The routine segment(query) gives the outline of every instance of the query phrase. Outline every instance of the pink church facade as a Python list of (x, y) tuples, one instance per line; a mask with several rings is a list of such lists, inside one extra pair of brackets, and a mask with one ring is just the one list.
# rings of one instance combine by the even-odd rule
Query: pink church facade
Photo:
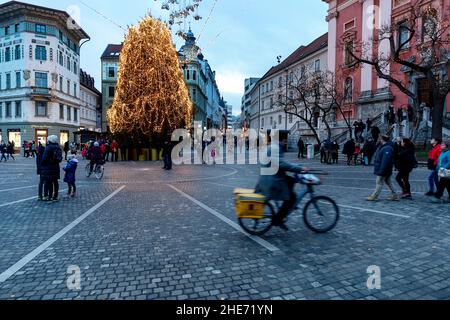
[[(378, 77), (375, 70), (369, 65), (356, 65), (352, 63), (351, 59), (346, 52), (346, 46), (353, 46), (358, 43), (367, 43), (365, 50), (365, 55), (381, 55), (390, 53), (390, 45), (388, 41), (381, 41), (377, 48), (372, 41), (378, 36), (378, 26), (388, 26), (397, 25), (405, 21), (405, 14), (408, 10), (417, 0), (322, 0), (329, 5), (328, 15), (326, 19), (328, 23), (328, 64), (329, 70), (335, 73), (348, 97), (346, 99), (345, 113), (348, 119), (362, 119), (373, 118), (381, 114), (392, 105), (397, 109), (407, 107), (410, 102), (406, 94), (402, 93), (397, 87)], [(386, 67), (392, 76), (409, 85), (410, 89), (418, 93), (420, 101), (428, 104), (432, 104), (426, 80), (407, 72), (395, 63)], [(424, 5), (432, 5), (442, 17), (450, 8), (450, 0), (431, 0), (424, 1)], [(402, 58), (408, 59), (418, 54), (413, 45), (402, 52)], [(450, 96), (447, 100), (447, 115), (450, 114)], [(423, 24), (420, 20), (418, 24)]]

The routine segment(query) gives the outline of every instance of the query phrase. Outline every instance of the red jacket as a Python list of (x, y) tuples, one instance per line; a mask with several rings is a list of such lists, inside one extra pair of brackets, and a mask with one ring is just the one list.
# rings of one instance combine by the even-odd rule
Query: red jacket
[(437, 166), (439, 158), (442, 152), (442, 149), (441, 144), (439, 144), (433, 148), (430, 152), (429, 155), (429, 159), (432, 159), (434, 161), (434, 165)]
[(113, 152), (117, 152), (118, 150), (119, 145), (118, 144), (117, 142), (113, 142), (111, 145), (111, 151)]

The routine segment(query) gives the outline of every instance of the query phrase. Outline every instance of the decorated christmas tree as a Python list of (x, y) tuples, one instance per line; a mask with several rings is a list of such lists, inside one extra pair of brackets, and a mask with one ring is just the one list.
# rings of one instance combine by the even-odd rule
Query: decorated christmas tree
[(137, 26), (130, 27), (124, 42), (120, 58), (120, 65), (117, 86), (113, 104), (108, 113), (108, 118), (112, 134), (127, 134), (134, 138), (151, 137), (156, 137), (171, 133), (174, 129), (191, 127), (193, 108), (183, 76), (179, 62), (177, 52), (172, 42), (171, 34), (167, 27), (164, 23), (147, 15)]

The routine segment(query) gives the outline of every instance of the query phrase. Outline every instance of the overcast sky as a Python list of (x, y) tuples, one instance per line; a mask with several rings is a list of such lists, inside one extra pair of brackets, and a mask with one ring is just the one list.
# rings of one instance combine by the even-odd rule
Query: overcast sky
[[(272, 66), (276, 64), (276, 58), (279, 54), (284, 58), (302, 44), (306, 44), (327, 31), (327, 24), (325, 20), (327, 5), (321, 0), (202, 0), (199, 13), (204, 19), (192, 23), (192, 28), (197, 37), (200, 34), (199, 44), (212, 67), (216, 71), (219, 88), (223, 96), (234, 108), (234, 114), (240, 113), (240, 103), (244, 88), (244, 79), (248, 77), (260, 77)], [(101, 88), (101, 70), (100, 57), (108, 43), (121, 43), (126, 32), (117, 25), (124, 27), (135, 24), (149, 11), (156, 17), (166, 17), (168, 12), (160, 9), (162, 1), (158, 0), (49, 0), (21, 0), (25, 2), (65, 10), (72, 14), (92, 39), (82, 46), (81, 67), (95, 77), (97, 89)], [(216, 6), (207, 24), (205, 22), (215, 2)], [(182, 44), (177, 39), (176, 44)]]

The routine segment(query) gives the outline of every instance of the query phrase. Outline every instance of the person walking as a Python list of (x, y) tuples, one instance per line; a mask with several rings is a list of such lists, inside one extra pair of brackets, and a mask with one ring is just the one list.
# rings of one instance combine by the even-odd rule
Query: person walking
[(37, 175), (39, 176), (38, 193), (38, 201), (43, 201), (44, 196), (48, 198), (48, 194), (44, 194), (43, 192), (45, 179), (42, 173), (41, 165), (43, 153), (44, 153), (45, 149), (41, 143), (40, 141), (37, 149), (36, 158)]
[(334, 164), (338, 164), (339, 152), (339, 143), (338, 145), (337, 141), (333, 141), (332, 144), (331, 149), (332, 159), (332, 163)]
[(376, 182), (376, 189), (372, 195), (367, 198), (368, 201), (377, 201), (382, 191), (383, 185), (386, 184), (391, 192), (391, 196), (387, 199), (395, 202), (399, 200), (398, 196), (392, 184), (391, 178), (393, 171), (393, 144), (388, 136), (382, 136), (380, 145), (375, 155), (375, 164), (374, 173), (377, 177)]
[(362, 152), (364, 156), (365, 160), (364, 158), (365, 165), (370, 166), (371, 166), (373, 157), (376, 151), (376, 145), (373, 139), (370, 138), (364, 145)]
[(68, 197), (74, 198), (76, 195), (77, 188), (76, 187), (76, 172), (78, 164), (78, 161), (74, 155), (69, 155), (68, 158), (67, 162), (64, 168), (62, 169), (65, 171), (65, 175), (64, 182), (66, 182), (68, 186)]
[(61, 147), (59, 145), (57, 136), (51, 135), (53, 136), (48, 137), (48, 143), (44, 151), (41, 162), (41, 172), (43, 176), (45, 181), (44, 186), (44, 201), (51, 201), (55, 202), (59, 201), (59, 190), (60, 168), (60, 164), (63, 159)]
[(416, 168), (418, 163), (416, 159), (415, 152), (415, 147), (410, 139), (404, 138), (402, 142), (402, 147), (398, 155), (398, 158), (396, 164), (396, 168), (398, 172), (396, 179), (397, 182), (403, 191), (401, 197), (403, 199), (407, 199), (412, 200), (411, 188), (409, 180), (410, 173)]
[(65, 156), (64, 160), (65, 158), (66, 162), (67, 160), (68, 153), (70, 149), (69, 147), (69, 143), (67, 140), (64, 144), (63, 149)]
[(117, 162), (118, 160), (118, 151), (119, 147), (118, 143), (114, 140), (111, 145), (111, 152), (112, 156), (111, 157), (111, 162)]
[(442, 203), (441, 199), (443, 196), (446, 188), (450, 201), (450, 139), (447, 139), (447, 141), (441, 145), (442, 152), (439, 158), (437, 168), (438, 174), (440, 178), (438, 187), (437, 191), (432, 199), (432, 202), (437, 203)]
[(351, 139), (345, 143), (343, 150), (343, 154), (347, 156), (347, 165), (350, 166), (352, 162), (356, 147), (354, 139)]
[(429, 153), (427, 166), (430, 171), (428, 178), (429, 186), (429, 191), (424, 195), (429, 196), (435, 196), (435, 189), (437, 189), (439, 184), (438, 170), (437, 169), (439, 158), (442, 152), (442, 145), (441, 147), (442, 140), (434, 138), (431, 141), (432, 150)]
[(163, 151), (162, 155), (163, 157), (164, 165), (163, 169), (168, 171), (172, 170), (172, 149), (173, 149), (171, 141), (169, 137), (164, 143), (163, 147)]
[(1, 163), (4, 159), (6, 163), (7, 161), (6, 152), (7, 152), (5, 143), (3, 141), (0, 145), (0, 150), (1, 156), (0, 161)]
[(9, 159), (10, 158), (11, 158), (15, 161), (14, 153), (14, 149), (11, 143), (12, 142), (8, 142), (7, 146), (6, 147), (6, 152), (8, 156), (8, 161)]
[(305, 144), (302, 138), (303, 137), (300, 137), (297, 145), (298, 147), (298, 158), (305, 158), (304, 155)]
[(360, 145), (358, 142), (355, 146), (355, 150), (353, 156), (353, 164), (356, 166), (358, 163), (358, 158), (360, 157), (361, 151), (362, 150)]
[(380, 129), (378, 128), (380, 127), (374, 126), (373, 126), (371, 130), (371, 135), (374, 141), (377, 142), (379, 141), (379, 137), (381, 133)]

